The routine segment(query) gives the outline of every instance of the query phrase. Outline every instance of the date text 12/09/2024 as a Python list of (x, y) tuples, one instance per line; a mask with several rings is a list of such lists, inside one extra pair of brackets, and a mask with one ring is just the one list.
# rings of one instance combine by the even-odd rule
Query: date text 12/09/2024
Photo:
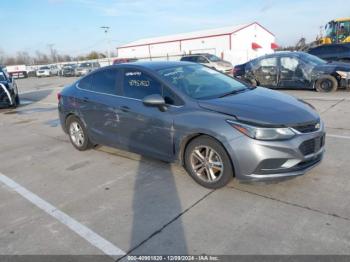
[(137, 256), (128, 256), (127, 259), (129, 261), (218, 261), (220, 260), (218, 256), (204, 255), (183, 255), (185, 256), (179, 255), (167, 255), (163, 256), (161, 255), (153, 255), (155, 256), (149, 255), (139, 255)]

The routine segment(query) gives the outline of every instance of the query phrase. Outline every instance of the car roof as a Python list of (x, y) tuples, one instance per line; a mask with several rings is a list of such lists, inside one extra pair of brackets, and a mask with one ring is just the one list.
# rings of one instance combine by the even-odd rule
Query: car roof
[(194, 54), (183, 55), (183, 57), (198, 56), (208, 56), (213, 54), (205, 53), (196, 53)]
[(296, 51), (279, 51), (277, 52), (272, 54), (268, 54), (257, 58), (252, 60), (259, 60), (265, 58), (276, 57), (287, 56), (300, 57), (298, 56), (307, 54), (306, 52)]
[(108, 66), (112, 68), (115, 67), (128, 67), (143, 68), (151, 70), (159, 70), (165, 68), (173, 67), (178, 66), (189, 65), (193, 65), (195, 64), (191, 62), (177, 61), (136, 61), (138, 62), (126, 63), (119, 64)]

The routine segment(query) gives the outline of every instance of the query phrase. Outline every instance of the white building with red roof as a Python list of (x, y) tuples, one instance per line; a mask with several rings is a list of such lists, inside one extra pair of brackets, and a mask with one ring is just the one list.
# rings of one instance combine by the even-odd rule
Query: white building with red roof
[(202, 53), (210, 53), (218, 56), (234, 64), (240, 64), (262, 55), (272, 53), (278, 47), (275, 41), (275, 35), (257, 22), (253, 23), (199, 31), (158, 37), (141, 39), (121, 46), (117, 47), (118, 58), (132, 58), (158, 60), (160, 59), (177, 60), (184, 54)]

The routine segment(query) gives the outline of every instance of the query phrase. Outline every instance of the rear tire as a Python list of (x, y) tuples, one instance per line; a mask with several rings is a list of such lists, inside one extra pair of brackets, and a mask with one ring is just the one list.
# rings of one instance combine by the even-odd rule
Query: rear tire
[(20, 104), (20, 99), (18, 93), (15, 97), (15, 107), (19, 106)]
[(74, 116), (70, 116), (66, 121), (66, 129), (68, 133), (70, 140), (72, 144), (76, 149), (80, 151), (84, 151), (89, 149), (93, 146), (92, 145), (88, 137), (88, 135), (87, 130), (82, 122), (78, 117)]
[(233, 168), (229, 157), (225, 149), (219, 142), (212, 138), (208, 136), (201, 136), (196, 138), (189, 143), (186, 148), (184, 159), (185, 167), (190, 176), (199, 184), (207, 188), (215, 189), (220, 188), (226, 185), (233, 177)]
[(338, 83), (336, 79), (333, 76), (329, 75), (326, 75), (322, 76), (317, 80), (315, 85), (316, 89), (316, 91), (321, 92), (332, 92), (336, 91), (338, 87)]

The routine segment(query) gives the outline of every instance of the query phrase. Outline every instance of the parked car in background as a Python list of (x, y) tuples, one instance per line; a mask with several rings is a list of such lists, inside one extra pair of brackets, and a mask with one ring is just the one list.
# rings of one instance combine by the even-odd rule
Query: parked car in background
[(36, 77), (36, 75), (37, 67), (35, 66), (27, 66), (27, 76), (30, 77)]
[(302, 52), (278, 52), (273, 54), (263, 56), (243, 64), (235, 66), (234, 71), (234, 76), (252, 85), (256, 85), (271, 88), (283, 88), (306, 89), (314, 89), (320, 92), (329, 92), (337, 90), (338, 87), (345, 88), (350, 88), (350, 65), (343, 63), (329, 63), (315, 56)]
[(65, 66), (64, 64), (61, 70), (61, 75), (65, 77), (68, 77), (75, 76), (75, 72), (76, 66), (75, 64), (66, 64)]
[(7, 66), (6, 69), (9, 75), (14, 78), (27, 78), (28, 76), (27, 69), (26, 65), (13, 65), (11, 66)]
[(56, 65), (51, 65), (49, 66), (50, 68), (50, 75), (53, 76), (53, 75), (58, 76), (59, 74), (59, 70), (60, 70), (58, 66)]
[(227, 61), (225, 61), (218, 57), (214, 55), (206, 53), (202, 53), (204, 54), (195, 54), (187, 55), (183, 56), (180, 60), (181, 61), (193, 62), (201, 64), (216, 70), (227, 74), (232, 75), (233, 71), (233, 67), (231, 63)]
[(307, 53), (314, 55), (327, 61), (333, 61), (346, 62), (350, 63), (350, 43), (346, 43), (348, 44), (333, 44), (323, 45), (309, 49)]
[(135, 62), (139, 60), (135, 58), (118, 58), (113, 60), (113, 64), (128, 63)]
[(6, 69), (0, 67), (0, 108), (7, 107), (12, 106), (10, 107), (15, 107), (19, 105), (20, 104), (20, 100), (19, 98), (17, 85), (13, 77), (8, 74)]
[(36, 76), (39, 77), (50, 77), (51, 75), (51, 71), (49, 66), (41, 66), (36, 72)]
[(85, 63), (80, 63), (76, 69), (75, 70), (75, 76), (82, 76), (87, 74), (98, 68), (100, 68), (100, 64), (97, 62), (83, 62)]
[(218, 188), (224, 186), (234, 177), (247, 180), (259, 180), (301, 175), (319, 163), (323, 157), (325, 132), (323, 124), (317, 112), (307, 104), (291, 96), (261, 87), (254, 88), (220, 72), (201, 65), (187, 62), (137, 62), (129, 64), (121, 64), (102, 68), (84, 77), (62, 90), (58, 95), (58, 105), (60, 121), (63, 129), (69, 136), (72, 144), (77, 150), (84, 150), (98, 144), (116, 147), (171, 162), (181, 162), (195, 181), (208, 188)]

